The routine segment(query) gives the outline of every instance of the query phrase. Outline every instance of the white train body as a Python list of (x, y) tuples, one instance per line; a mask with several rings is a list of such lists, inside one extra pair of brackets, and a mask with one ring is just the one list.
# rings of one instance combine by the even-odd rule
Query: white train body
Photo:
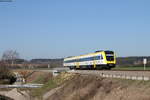
[[(84, 55), (72, 57), (65, 58), (64, 61), (64, 67), (69, 67), (70, 69), (75, 68), (75, 69), (78, 68), (94, 68), (98, 67), (103, 66), (111, 65), (112, 67), (116, 65), (115, 64), (116, 62), (114, 53), (112, 51), (108, 51), (112, 53), (107, 54), (109, 53), (106, 53), (106, 51), (100, 51), (98, 52), (92, 53)], [(110, 59), (111, 56), (112, 59)], [(108, 58), (109, 57), (109, 60)]]

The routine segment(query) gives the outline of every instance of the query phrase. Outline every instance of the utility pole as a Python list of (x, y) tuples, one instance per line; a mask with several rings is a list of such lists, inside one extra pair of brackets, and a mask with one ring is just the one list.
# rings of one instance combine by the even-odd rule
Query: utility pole
[(48, 68), (50, 68), (50, 64), (48, 64)]
[(145, 57), (143, 60), (144, 68), (145, 71), (146, 69), (147, 59)]

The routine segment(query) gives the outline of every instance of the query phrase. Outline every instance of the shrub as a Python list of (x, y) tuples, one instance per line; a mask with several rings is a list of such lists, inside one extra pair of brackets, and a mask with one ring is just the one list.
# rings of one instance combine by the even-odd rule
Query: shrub
[(1, 61), (0, 62), (0, 84), (12, 84), (16, 81), (16, 77), (15, 76), (9, 69), (6, 63), (5, 63)]

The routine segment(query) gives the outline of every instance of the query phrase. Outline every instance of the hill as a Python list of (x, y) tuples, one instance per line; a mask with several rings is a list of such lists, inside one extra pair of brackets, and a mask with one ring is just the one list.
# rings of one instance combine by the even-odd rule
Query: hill
[(117, 60), (117, 66), (130, 66), (128, 67), (133, 66), (131, 67), (137, 66), (135, 67), (139, 66), (143, 66), (143, 59), (146, 58), (148, 62), (147, 66), (150, 66), (150, 56), (136, 57), (137, 56), (133, 57), (118, 57)]

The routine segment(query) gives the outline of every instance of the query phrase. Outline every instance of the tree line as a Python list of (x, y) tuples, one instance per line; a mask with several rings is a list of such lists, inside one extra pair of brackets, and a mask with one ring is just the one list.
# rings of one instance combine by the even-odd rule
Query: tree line
[[(3, 53), (1, 61), (6, 63), (8, 67), (13, 68), (49, 68), (47, 67), (51, 68), (58, 67), (63, 67), (63, 58), (57, 59), (32, 59), (28, 61), (29, 60), (21, 59), (19, 53), (17, 51), (13, 50), (8, 50)], [(150, 66), (150, 56), (144, 57), (145, 56), (141, 57), (136, 56), (134, 57), (117, 57), (117, 66), (132, 66), (130, 67), (139, 66), (143, 66), (143, 60), (145, 57), (148, 61), (148, 64), (146, 65)]]

